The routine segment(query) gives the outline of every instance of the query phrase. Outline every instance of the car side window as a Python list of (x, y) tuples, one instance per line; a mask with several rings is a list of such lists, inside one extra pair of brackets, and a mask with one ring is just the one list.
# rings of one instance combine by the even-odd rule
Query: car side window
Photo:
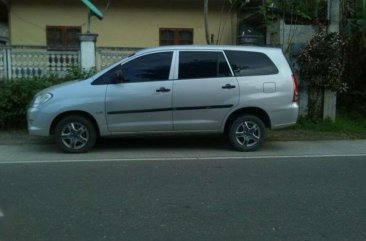
[(195, 51), (180, 51), (179, 58), (179, 79), (189, 79), (208, 78), (227, 77), (232, 76), (230, 69), (226, 60), (222, 52)]
[(117, 65), (117, 66), (108, 71), (99, 77), (95, 80), (93, 81), (92, 85), (104, 85), (109, 84), (116, 83), (115, 79), (115, 75), (116, 71), (123, 69), (121, 65)]
[(168, 80), (169, 78), (170, 69), (172, 60), (173, 52), (163, 52), (159, 53), (155, 53), (142, 56), (132, 60), (122, 65), (118, 65), (101, 76), (93, 82), (93, 85), (99, 85), (117, 83), (121, 81), (115, 80), (117, 71), (120, 71), (123, 76), (123, 83), (143, 82), (152, 81), (157, 81)]
[(242, 51), (236, 51), (226, 50), (225, 53), (229, 61), (235, 75), (236, 76), (253, 76), (268, 75), (277, 74), (279, 71), (275, 65), (268, 56), (263, 53), (258, 52)]
[(172, 61), (173, 52), (162, 52), (160, 53), (155, 53), (142, 56), (132, 60), (122, 65), (122, 69), (123, 77), (124, 78), (123, 82), (129, 83), (138, 82), (159, 81), (168, 80)]

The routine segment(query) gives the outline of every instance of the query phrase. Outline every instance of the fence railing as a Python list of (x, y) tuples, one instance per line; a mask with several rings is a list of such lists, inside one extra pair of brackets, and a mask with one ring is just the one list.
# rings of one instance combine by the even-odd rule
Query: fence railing
[[(21, 46), (4, 46), (0, 48), (0, 79), (14, 79), (32, 77), (37, 77), (52, 74), (59, 76), (64, 76), (69, 68), (73, 66), (80, 66), (80, 53), (77, 51), (50, 51), (45, 47)], [(96, 68), (99, 70), (108, 66), (129, 55), (137, 50), (136, 48), (97, 48), (96, 53)]]
[(0, 79), (4, 79), (7, 77), (7, 73), (6, 56), (6, 52), (5, 48), (1, 48), (0, 46)]
[(140, 49), (136, 48), (114, 48), (98, 47), (96, 53), (97, 57), (97, 61), (96, 65), (98, 70), (102, 69), (130, 55)]

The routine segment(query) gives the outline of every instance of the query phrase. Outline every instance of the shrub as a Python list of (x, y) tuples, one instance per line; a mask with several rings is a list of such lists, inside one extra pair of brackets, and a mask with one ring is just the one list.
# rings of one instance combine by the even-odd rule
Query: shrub
[(299, 56), (300, 72), (300, 76), (303, 83), (308, 86), (309, 94), (308, 114), (311, 119), (322, 119), (322, 109), (323, 91), (326, 89), (339, 92), (344, 92), (347, 90), (348, 86), (343, 77), (347, 61), (347, 48), (349, 40), (338, 33), (332, 33), (328, 34), (322, 29), (316, 34), (315, 34), (311, 40), (301, 52)]
[(329, 89), (335, 91), (345, 91), (347, 86), (343, 79), (343, 75), (347, 61), (346, 58), (346, 51), (348, 44), (348, 39), (337, 33), (333, 33), (327, 34), (322, 30), (315, 34), (309, 43), (301, 52), (299, 56), (299, 62), (301, 67), (300, 71), (300, 75), (303, 81), (311, 87), (322, 89)]
[(349, 87), (348, 91), (339, 95), (337, 101), (339, 103), (339, 107), (344, 110), (349, 112), (350, 111), (362, 113), (366, 113), (366, 67), (366, 33), (362, 32), (360, 28), (357, 28), (352, 35), (349, 47), (347, 50), (348, 58), (349, 60), (346, 65), (344, 76), (345, 81), (347, 81)]
[(26, 125), (26, 110), (28, 105), (31, 101), (34, 95), (39, 91), (50, 86), (58, 83), (63, 80), (56, 78), (34, 78), (32, 79), (22, 79), (14, 81), (5, 82), (1, 85), (0, 98), (0, 129), (5, 129), (24, 128)]
[(52, 75), (46, 77), (28, 78), (6, 81), (0, 81), (0, 129), (9, 129), (26, 128), (26, 112), (28, 106), (35, 94), (41, 90), (53, 85), (70, 80), (81, 79), (88, 77), (95, 72), (95, 69), (87, 72), (75, 67), (71, 67), (68, 71), (67, 75), (62, 78)]
[(92, 68), (89, 70), (81, 70), (79, 66), (72, 66), (68, 69), (67, 73), (64, 78), (66, 80), (70, 80), (85, 79), (91, 76), (96, 73), (96, 68)]

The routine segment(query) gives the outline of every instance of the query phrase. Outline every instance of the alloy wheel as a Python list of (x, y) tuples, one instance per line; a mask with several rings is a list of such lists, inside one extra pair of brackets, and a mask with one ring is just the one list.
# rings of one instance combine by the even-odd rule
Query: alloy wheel
[(236, 135), (236, 139), (239, 144), (247, 147), (251, 147), (256, 145), (260, 139), (261, 137), (261, 131), (259, 127), (255, 122), (251, 121), (245, 121), (240, 125), (238, 126), (235, 133)]
[(78, 150), (84, 148), (87, 144), (89, 140), (90, 136), (89, 131), (87, 127), (81, 123), (77, 122), (70, 122), (62, 128), (61, 134), (61, 138), (62, 142), (66, 147), (74, 150)]

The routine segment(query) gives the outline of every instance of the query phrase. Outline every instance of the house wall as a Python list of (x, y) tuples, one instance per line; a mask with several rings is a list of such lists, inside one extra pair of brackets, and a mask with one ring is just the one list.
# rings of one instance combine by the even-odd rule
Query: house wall
[[(203, 17), (203, 2), (195, 0), (138, 0), (121, 0), (113, 2), (102, 21), (92, 17), (91, 32), (98, 34), (97, 46), (108, 47), (150, 47), (159, 45), (159, 28), (194, 28), (194, 44), (206, 44)], [(82, 26), (82, 31), (85, 32), (87, 28), (87, 16), (88, 10), (80, 1), (68, 0), (55, 0), (51, 1), (45, 0), (12, 0), (10, 10), (10, 39), (11, 45), (46, 45), (46, 26)], [(225, 26), (225, 30), (222, 38), (221, 44), (234, 44), (236, 32), (236, 14), (221, 14), (222, 1), (215, 0), (210, 3), (209, 21), (210, 19), (210, 30), (216, 37), (220, 26)], [(107, 1), (93, 1), (101, 10)]]
[(315, 32), (314, 25), (291, 25), (285, 24), (283, 20), (281, 20), (274, 23), (267, 28), (267, 44), (278, 45), (283, 45), (303, 43), (307, 43), (311, 39)]

